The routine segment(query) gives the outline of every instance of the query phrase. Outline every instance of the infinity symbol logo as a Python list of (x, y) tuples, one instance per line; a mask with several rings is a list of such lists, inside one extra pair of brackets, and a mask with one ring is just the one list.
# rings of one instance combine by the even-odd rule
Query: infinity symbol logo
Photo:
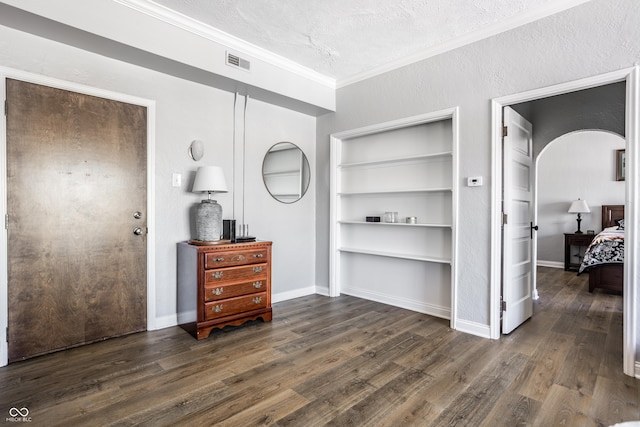
[(13, 417), (21, 416), (22, 417), (26, 417), (29, 413), (29, 412), (28, 408), (24, 407), (20, 409), (16, 408), (17, 407), (12, 407), (9, 411), (9, 415)]

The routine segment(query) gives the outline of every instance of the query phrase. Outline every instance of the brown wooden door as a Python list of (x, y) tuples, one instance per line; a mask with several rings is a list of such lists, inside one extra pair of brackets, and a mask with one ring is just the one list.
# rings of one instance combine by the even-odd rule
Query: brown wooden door
[[(146, 329), (146, 108), (134, 105), (15, 80), (7, 79), (7, 190), (8, 212), (8, 346), (10, 362), (82, 344)], [(133, 234), (135, 227), (141, 227), (142, 235)]]

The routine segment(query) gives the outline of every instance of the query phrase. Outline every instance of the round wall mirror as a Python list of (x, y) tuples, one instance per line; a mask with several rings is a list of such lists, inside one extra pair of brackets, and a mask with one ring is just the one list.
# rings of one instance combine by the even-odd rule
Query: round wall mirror
[(288, 142), (279, 142), (272, 146), (265, 155), (262, 168), (263, 180), (266, 188), (271, 195), (277, 200), (283, 203), (292, 203), (297, 201), (304, 196), (308, 188), (310, 180), (310, 170), (308, 161), (303, 151), (295, 144)]

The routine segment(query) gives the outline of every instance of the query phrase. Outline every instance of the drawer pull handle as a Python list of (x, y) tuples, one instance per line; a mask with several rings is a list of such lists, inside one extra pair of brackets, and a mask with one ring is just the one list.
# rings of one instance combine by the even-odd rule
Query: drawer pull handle
[(252, 300), (254, 304), (260, 304), (262, 301), (262, 297), (254, 297), (256, 298), (252, 298), (254, 299)]
[(223, 272), (214, 272), (213, 276), (215, 280), (216, 279), (221, 279), (223, 276)]
[(213, 291), (214, 294), (217, 295), (221, 295), (223, 293), (224, 289), (225, 288), (215, 288)]
[(254, 282), (253, 285), (254, 288), (259, 289), (262, 287), (262, 282), (260, 281), (256, 281), (258, 282)]
[(217, 305), (212, 308), (212, 309), (214, 313), (219, 313), (223, 311), (223, 305)]
[(262, 267), (258, 266), (259, 267), (254, 267), (253, 270), (254, 273), (258, 273), (262, 272)]
[(215, 258), (214, 261), (217, 262), (223, 262), (224, 260), (224, 258), (222, 257), (217, 257), (219, 258)]
[(245, 256), (241, 254), (240, 254), (232, 257), (232, 261), (243, 261), (245, 260)]
[(257, 254), (252, 255), (255, 257), (253, 258), (263, 258), (263, 254), (261, 253)]

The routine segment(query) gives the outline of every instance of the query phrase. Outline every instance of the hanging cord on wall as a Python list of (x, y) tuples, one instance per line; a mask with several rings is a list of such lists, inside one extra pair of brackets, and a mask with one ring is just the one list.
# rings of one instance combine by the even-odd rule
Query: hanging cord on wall
[(234, 93), (233, 112), (233, 127), (232, 131), (233, 135), (232, 140), (232, 185), (233, 189), (232, 194), (232, 219), (235, 219), (235, 211), (236, 203), (235, 199), (236, 187), (235, 183), (236, 173), (235, 174), (236, 168), (236, 108), (238, 92)]
[(243, 150), (242, 157), (243, 161), (242, 180), (242, 223), (244, 227), (245, 225), (245, 187), (246, 175), (245, 171), (246, 167), (246, 116), (248, 100), (249, 96), (245, 94), (243, 117)]

